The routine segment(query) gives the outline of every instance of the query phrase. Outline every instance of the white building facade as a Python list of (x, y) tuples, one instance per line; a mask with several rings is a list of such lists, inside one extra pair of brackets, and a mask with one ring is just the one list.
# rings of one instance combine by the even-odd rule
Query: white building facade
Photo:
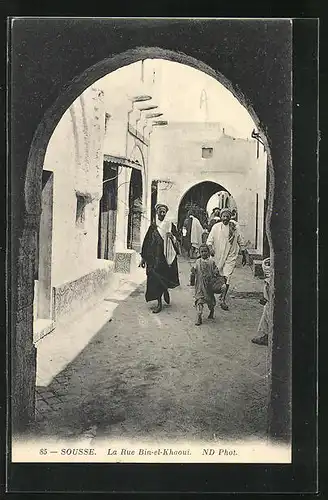
[[(226, 133), (224, 127), (219, 123), (170, 123), (166, 128), (154, 132), (150, 152), (150, 158), (153, 179), (159, 180), (158, 189), (158, 201), (165, 203), (170, 207), (171, 217), (178, 221), (180, 204), (186, 194), (189, 190), (205, 183), (217, 183), (217, 192), (225, 189), (232, 196), (237, 207), (239, 223), (249, 247), (261, 253), (263, 249), (264, 212), (266, 193), (266, 180), (267, 156), (262, 145), (254, 139), (244, 139), (231, 136)], [(212, 196), (212, 187), (204, 207)]]
[(109, 285), (114, 272), (130, 272), (139, 262), (139, 252), (144, 235), (149, 225), (148, 209), (148, 156), (151, 127), (145, 115), (159, 106), (152, 103), (152, 95), (146, 94), (150, 89), (146, 82), (140, 82), (130, 94), (118, 95), (113, 85), (104, 85), (100, 81), (81, 94), (63, 115), (49, 142), (45, 157), (43, 175), (42, 210), (35, 270), (34, 328), (36, 341), (51, 330), (57, 324), (74, 316), (96, 301)]

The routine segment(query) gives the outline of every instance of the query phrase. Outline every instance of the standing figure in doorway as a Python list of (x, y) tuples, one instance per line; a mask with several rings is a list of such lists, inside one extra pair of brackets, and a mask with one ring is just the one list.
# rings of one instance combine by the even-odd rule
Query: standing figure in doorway
[(196, 258), (198, 255), (200, 246), (203, 242), (203, 237), (204, 229), (201, 224), (199, 220), (193, 213), (194, 212), (190, 210), (184, 223), (183, 228), (183, 236), (185, 239), (185, 248), (188, 248), (188, 256), (191, 258)]
[(200, 221), (197, 217), (192, 214), (190, 216), (192, 220), (191, 227), (191, 232), (190, 236), (191, 240), (191, 253), (190, 257), (193, 258), (197, 257), (199, 254), (199, 248), (201, 244), (202, 246), (203, 241), (202, 237), (204, 232), (204, 228), (202, 226)]
[(231, 220), (231, 211), (227, 208), (222, 208), (220, 215), (222, 221), (213, 226), (208, 237), (207, 241), (220, 273), (226, 280), (226, 286), (221, 299), (221, 307), (224, 311), (229, 309), (226, 303), (226, 297), (230, 283), (230, 279), (236, 265), (236, 262), (240, 249), (242, 253), (242, 265), (246, 265), (246, 245), (237, 222)]
[(181, 240), (182, 244), (183, 254), (186, 258), (190, 256), (191, 246), (191, 234), (192, 220), (190, 216), (190, 211), (189, 211), (183, 223), (181, 233), (182, 231), (182, 236)]
[(140, 267), (146, 267), (147, 280), (147, 284), (145, 297), (147, 302), (157, 300), (157, 307), (153, 309), (153, 313), (159, 313), (162, 309), (162, 296), (166, 303), (170, 304), (170, 296), (168, 290), (179, 286), (179, 278), (177, 261), (178, 249), (178, 232), (175, 225), (166, 219), (166, 215), (169, 209), (165, 204), (157, 204), (155, 208), (156, 214), (156, 218), (155, 222), (151, 224), (145, 236), (142, 247)]

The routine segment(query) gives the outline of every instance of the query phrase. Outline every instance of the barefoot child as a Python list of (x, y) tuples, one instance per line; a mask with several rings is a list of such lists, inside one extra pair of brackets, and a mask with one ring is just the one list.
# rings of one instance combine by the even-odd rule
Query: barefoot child
[[(216, 302), (213, 287), (214, 280), (219, 277), (219, 271), (213, 259), (210, 255), (210, 249), (206, 244), (202, 244), (199, 248), (200, 255), (192, 269), (192, 276), (194, 277), (195, 293), (195, 305), (197, 312), (197, 319), (195, 324), (198, 326), (202, 324), (202, 317), (204, 304), (207, 304), (210, 312), (208, 318), (213, 320), (214, 316), (214, 309)], [(221, 281), (224, 281), (223, 277)]]

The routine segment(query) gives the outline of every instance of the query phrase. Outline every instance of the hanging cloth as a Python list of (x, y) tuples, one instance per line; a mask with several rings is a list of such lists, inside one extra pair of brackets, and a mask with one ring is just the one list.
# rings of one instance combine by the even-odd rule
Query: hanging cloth
[(191, 245), (198, 249), (201, 244), (202, 244), (202, 235), (204, 231), (204, 230), (198, 218), (191, 216), (192, 220), (191, 235)]
[(169, 266), (172, 264), (177, 254), (171, 239), (168, 235), (168, 233), (171, 233), (172, 225), (171, 221), (165, 219), (161, 222), (156, 216), (156, 223), (157, 229), (164, 242), (164, 255), (167, 262)]

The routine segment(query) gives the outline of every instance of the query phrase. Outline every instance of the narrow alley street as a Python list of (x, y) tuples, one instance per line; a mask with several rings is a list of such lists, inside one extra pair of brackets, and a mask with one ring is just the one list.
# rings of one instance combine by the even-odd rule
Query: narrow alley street
[(157, 315), (151, 313), (152, 304), (144, 301), (145, 271), (137, 269), (134, 280), (128, 275), (121, 275), (104, 300), (73, 324), (55, 331), (38, 342), (36, 428), (38, 435), (47, 435), (58, 439), (75, 438), (87, 433), (93, 441), (103, 437), (120, 438), (163, 438), (196, 440), (229, 439), (264, 437), (266, 432), (268, 385), (267, 348), (251, 344), (251, 338), (255, 335), (262, 311), (259, 299), (262, 288), (262, 281), (253, 277), (249, 266), (236, 268), (231, 292), (228, 299), (230, 310), (225, 312), (217, 305), (215, 321), (208, 320), (206, 315), (202, 327), (195, 326), (195, 311), (193, 307), (193, 288), (188, 285), (190, 264), (187, 260), (180, 259), (179, 268), (181, 286), (170, 293), (172, 302)]
[[(3, 485), (5, 493), (177, 493), (261, 493), (316, 491), (316, 393), (303, 387), (316, 387), (317, 346), (314, 267), (316, 252), (301, 249), (306, 228), (314, 227), (317, 205), (309, 190), (315, 182), (318, 136), (316, 103), (310, 104), (309, 94), (317, 96), (318, 23), (316, 18), (93, 17), (15, 16), (8, 16), (8, 148), (8, 241), (5, 272), (6, 292), (6, 459)], [(307, 262), (306, 271), (312, 283), (303, 321), (295, 305), (295, 264)], [(305, 218), (295, 209), (294, 180), (301, 185), (309, 203)], [(297, 38), (306, 42), (305, 59), (294, 57)], [(302, 428), (295, 433), (295, 410), (301, 415)], [(294, 100), (294, 82), (302, 90)], [(295, 380), (299, 370), (305, 380)], [(307, 139), (298, 138), (304, 128)]]

